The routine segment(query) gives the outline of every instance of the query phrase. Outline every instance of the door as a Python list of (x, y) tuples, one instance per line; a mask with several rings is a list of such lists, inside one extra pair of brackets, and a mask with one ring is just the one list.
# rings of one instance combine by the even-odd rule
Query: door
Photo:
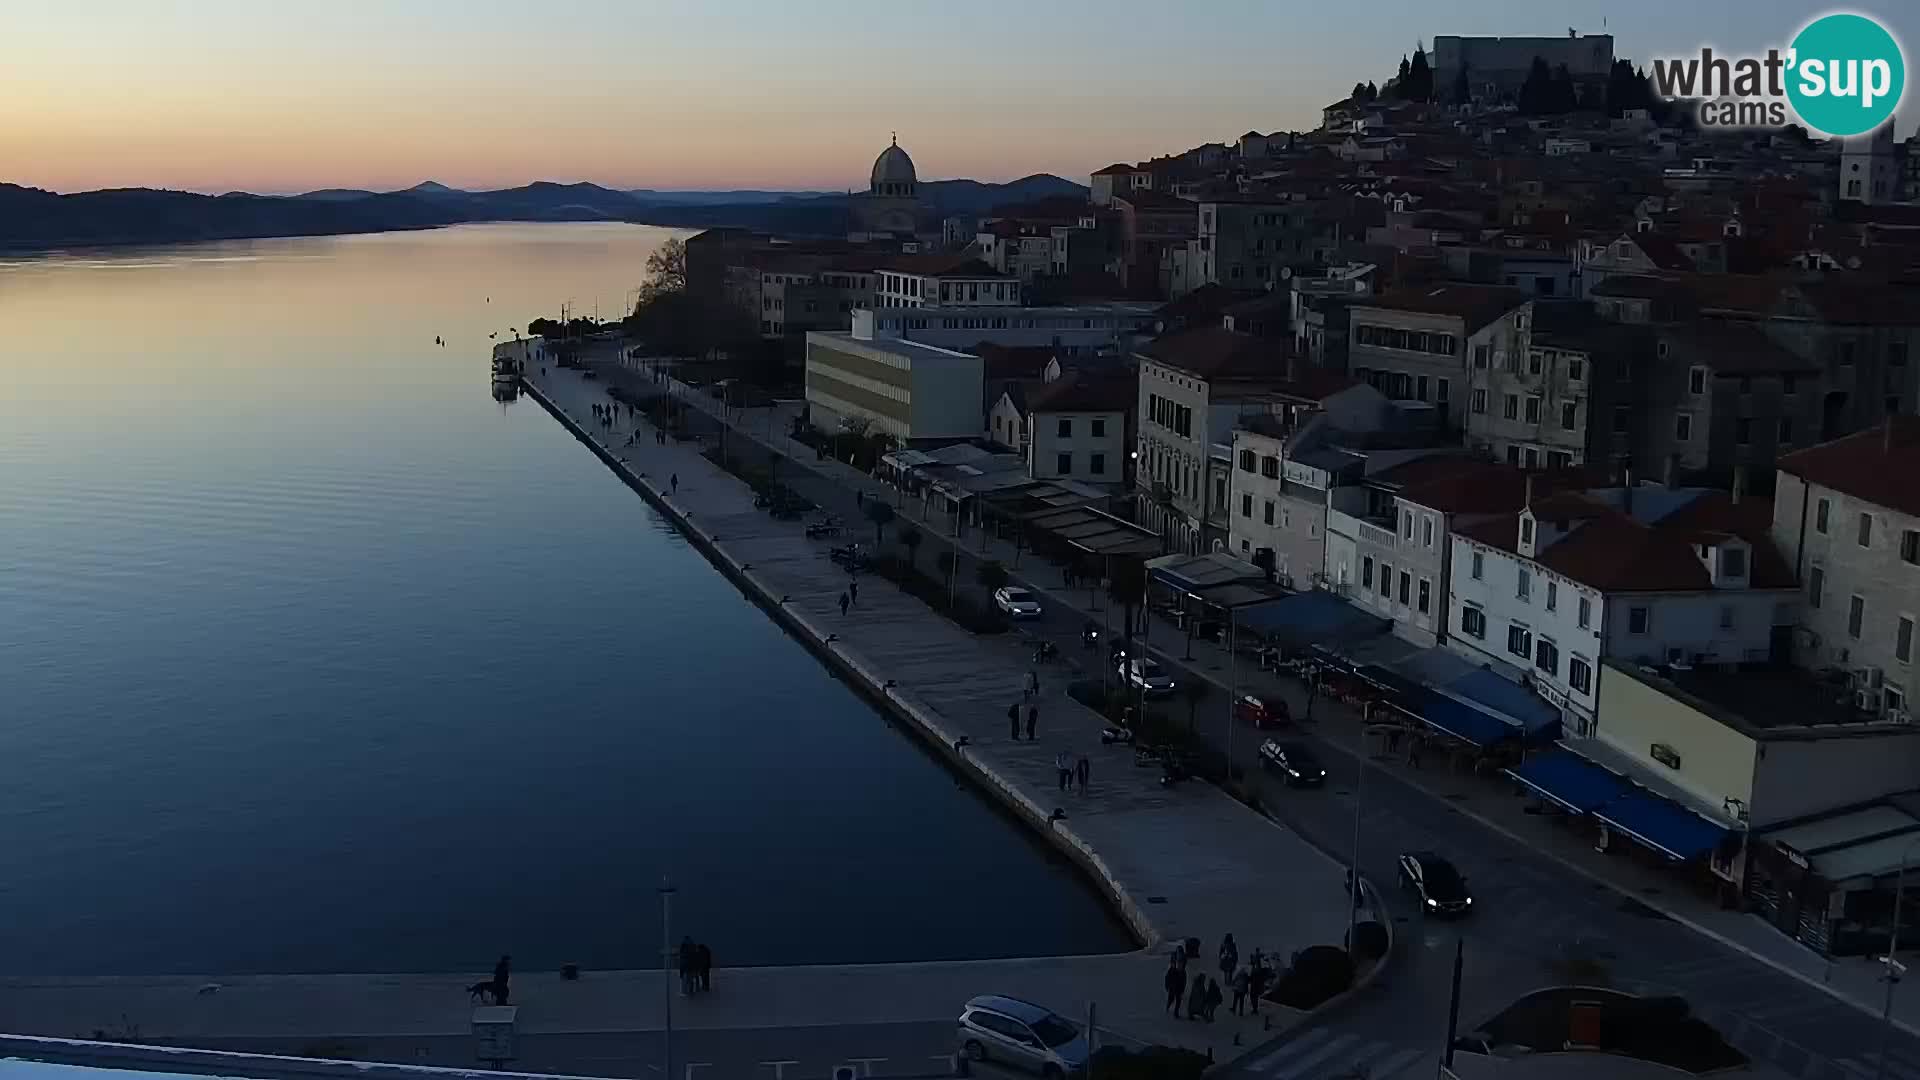
[(989, 1050), (990, 1056), (1031, 1066), (1038, 1064), (1038, 1041), (1023, 1024), (1001, 1015), (982, 1012), (977, 1015), (977, 1022), (994, 1036), (994, 1046)]

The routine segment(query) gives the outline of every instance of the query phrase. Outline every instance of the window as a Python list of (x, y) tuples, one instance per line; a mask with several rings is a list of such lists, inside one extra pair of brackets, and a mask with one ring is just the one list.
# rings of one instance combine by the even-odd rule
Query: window
[(1577, 403), (1567, 402), (1562, 404), (1561, 413), (1561, 428), (1566, 431), (1575, 431), (1577, 426)]
[(1426, 614), (1430, 612), (1431, 594), (1431, 580), (1423, 578), (1419, 581), (1417, 609), (1419, 613)]
[(1566, 380), (1571, 383), (1579, 383), (1584, 381), (1584, 359), (1570, 356), (1566, 361)]
[(1528, 424), (1539, 424), (1541, 417), (1541, 409), (1542, 399), (1537, 396), (1528, 396), (1525, 403), (1525, 419)]
[(1527, 659), (1532, 656), (1532, 637), (1530, 631), (1518, 626), (1509, 626), (1507, 648), (1511, 654)]
[(1537, 468), (1539, 464), (1539, 451), (1533, 447), (1527, 447), (1524, 451), (1524, 466), (1529, 469)]
[(1270, 526), (1274, 524), (1274, 504), (1270, 499), (1263, 502), (1263, 510), (1264, 524)]
[(1821, 606), (1824, 582), (1824, 570), (1821, 566), (1815, 565), (1810, 568), (1808, 576), (1808, 585), (1809, 607), (1817, 609)]
[(1061, 438), (1070, 438), (1072, 435), (1072, 420), (1069, 418), (1060, 418), (1057, 423), (1057, 436)]
[(1402, 605), (1406, 605), (1410, 602), (1411, 582), (1411, 576), (1409, 572), (1402, 570), (1399, 576), (1398, 602)]
[(1276, 479), (1280, 477), (1280, 466), (1279, 457), (1272, 455), (1266, 455), (1261, 458), (1261, 473), (1265, 478)]
[(1532, 544), (1534, 537), (1535, 521), (1530, 517), (1523, 515), (1520, 519), (1520, 543), (1525, 544)]
[(1815, 519), (1815, 528), (1817, 532), (1825, 535), (1828, 531), (1830, 500), (1826, 498), (1822, 498), (1817, 501)]
[(1063, 475), (1071, 474), (1072, 470), (1072, 453), (1061, 453), (1057, 455), (1057, 471)]
[(1538, 350), (1529, 350), (1528, 359), (1528, 373), (1533, 376), (1538, 376), (1542, 374), (1544, 367), (1544, 353)]
[(1870, 547), (1872, 528), (1872, 516), (1868, 513), (1863, 512), (1858, 515), (1857, 524), (1857, 544), (1862, 547)]
[(1483, 369), (1489, 367), (1490, 353), (1490, 346), (1485, 344), (1474, 346), (1473, 361), (1474, 367)]
[(1105, 454), (1096, 452), (1091, 454), (1089, 458), (1089, 473), (1093, 475), (1105, 475), (1105, 470), (1104, 466)]
[(1403, 528), (1403, 534), (1405, 539), (1410, 541), (1414, 538), (1416, 515), (1410, 510), (1402, 508), (1400, 512)]
[(1106, 422), (1104, 418), (1095, 418), (1090, 421), (1090, 433), (1092, 437), (1100, 438), (1105, 436), (1105, 426)]
[(1792, 420), (1784, 417), (1779, 420), (1778, 431), (1778, 442), (1783, 446), (1792, 444), (1793, 438)]
[(1488, 392), (1483, 389), (1475, 389), (1471, 395), (1472, 411), (1477, 414), (1484, 414), (1487, 410)]
[(1894, 650), (1895, 659), (1903, 663), (1911, 662), (1912, 644), (1915, 622), (1912, 617), (1902, 616), (1898, 620)]
[(1546, 586), (1545, 603), (1546, 610), (1554, 612), (1557, 608), (1557, 582), (1552, 581), (1548, 581)]
[(1722, 577), (1737, 578), (1746, 576), (1746, 549), (1737, 547), (1729, 547), (1721, 550), (1720, 554), (1721, 572)]
[(1390, 598), (1392, 591), (1392, 569), (1390, 564), (1382, 563), (1379, 584), (1379, 590), (1382, 597)]
[(1242, 514), (1243, 518), (1251, 519), (1252, 515), (1252, 506), (1253, 502), (1251, 494), (1243, 494), (1242, 499)]
[(1528, 600), (1530, 596), (1531, 575), (1529, 570), (1522, 568), (1518, 570), (1516, 598), (1523, 600)]
[(1696, 366), (1689, 369), (1689, 394), (1697, 395), (1704, 394), (1706, 389), (1707, 369), (1704, 367)]
[(1483, 552), (1475, 551), (1471, 554), (1470, 573), (1471, 578), (1475, 580), (1483, 580), (1484, 568)]
[(1719, 615), (1719, 627), (1723, 630), (1733, 630), (1735, 623), (1735, 608), (1731, 605), (1721, 605)]
[(1559, 662), (1557, 646), (1553, 642), (1542, 639), (1537, 642), (1535, 657), (1535, 666), (1549, 675), (1557, 677)]
[(1419, 375), (1416, 381), (1416, 399), (1423, 401), (1428, 401), (1429, 377), (1424, 375)]
[(1373, 583), (1374, 561), (1371, 556), (1363, 558), (1362, 577), (1362, 582), (1363, 588), (1371, 589)]
[(1450, 380), (1445, 378), (1437, 378), (1436, 385), (1435, 403), (1446, 405), (1450, 400)]
[(1239, 468), (1245, 472), (1252, 473), (1256, 471), (1255, 460), (1255, 455), (1251, 449), (1242, 449), (1239, 454)]
[(1519, 412), (1519, 397), (1514, 394), (1504, 394), (1503, 399), (1503, 415), (1506, 420), (1518, 420)]
[(1920, 565), (1920, 531), (1912, 530), (1904, 530), (1901, 535), (1899, 551), (1901, 560), (1907, 563)]
[(1860, 639), (1864, 620), (1864, 598), (1858, 595), (1853, 595), (1850, 599), (1848, 619), (1848, 635), (1855, 640)]
[(1424, 546), (1428, 548), (1432, 548), (1434, 543), (1435, 521), (1433, 517), (1429, 515), (1423, 520), (1423, 538)]
[(1651, 609), (1646, 606), (1635, 606), (1628, 609), (1628, 633), (1636, 635), (1645, 635), (1650, 633)]
[(1675, 432), (1676, 441), (1685, 442), (1690, 441), (1692, 430), (1692, 417), (1690, 413), (1683, 412), (1676, 415)]
[(1627, 406), (1615, 406), (1613, 413), (1612, 431), (1617, 434), (1626, 434), (1630, 429), (1631, 408)]
[(1589, 629), (1591, 620), (1591, 599), (1585, 596), (1580, 596), (1577, 601), (1577, 626), (1582, 629)]
[(1589, 664), (1580, 657), (1574, 656), (1569, 658), (1568, 675), (1569, 685), (1575, 690), (1584, 694), (1591, 694), (1592, 670)]
[(1486, 632), (1486, 621), (1484, 613), (1481, 609), (1469, 606), (1463, 606), (1461, 612), (1461, 628), (1463, 633), (1480, 640), (1484, 640)]

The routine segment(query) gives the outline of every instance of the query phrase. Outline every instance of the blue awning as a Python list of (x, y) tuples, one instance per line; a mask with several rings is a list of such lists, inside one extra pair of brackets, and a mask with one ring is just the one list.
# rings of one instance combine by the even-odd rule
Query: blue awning
[(1334, 646), (1384, 633), (1391, 627), (1391, 621), (1370, 614), (1325, 590), (1311, 590), (1235, 613), (1236, 625), (1296, 647), (1313, 645)]
[(1560, 719), (1560, 710), (1527, 689), (1489, 670), (1479, 669), (1444, 684), (1450, 692), (1472, 699), (1515, 718), (1529, 733), (1557, 729)]
[(1407, 703), (1415, 706), (1421, 719), (1430, 726), (1443, 733), (1478, 747), (1485, 748), (1519, 736), (1519, 730), (1505, 721), (1457, 700), (1430, 691)]
[(1637, 788), (1595, 810), (1594, 817), (1636, 840), (1679, 861), (1695, 860), (1716, 848), (1728, 835), (1727, 829), (1673, 802)]
[(1556, 749), (1533, 755), (1517, 766), (1504, 770), (1511, 777), (1543, 797), (1577, 814), (1590, 813), (1627, 792), (1630, 788), (1619, 776), (1565, 750)]

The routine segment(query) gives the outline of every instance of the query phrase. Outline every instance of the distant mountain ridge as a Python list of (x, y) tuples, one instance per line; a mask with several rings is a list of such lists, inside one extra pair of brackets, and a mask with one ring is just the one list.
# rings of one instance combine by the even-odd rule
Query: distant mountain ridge
[[(477, 221), (618, 221), (684, 227), (736, 226), (800, 234), (833, 235), (847, 232), (851, 197), (843, 193), (798, 191), (621, 191), (594, 184), (541, 181), (518, 187), (485, 191), (461, 190), (431, 180), (392, 193), (332, 187), (285, 197), (233, 192), (218, 196), (145, 188), (108, 189), (67, 195), (0, 182), (0, 250), (32, 250), (308, 235), (329, 235), (428, 228)], [(1086, 187), (1045, 173), (999, 185), (964, 179), (920, 183), (921, 198), (932, 217), (981, 215), (994, 207), (1062, 195), (1086, 196)]]

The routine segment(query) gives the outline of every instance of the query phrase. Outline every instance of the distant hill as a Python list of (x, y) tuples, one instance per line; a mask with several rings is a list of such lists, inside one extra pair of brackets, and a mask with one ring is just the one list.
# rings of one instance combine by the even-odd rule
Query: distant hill
[[(427, 228), (474, 221), (621, 221), (683, 227), (737, 226), (796, 234), (835, 235), (847, 232), (849, 201), (845, 194), (794, 191), (628, 192), (586, 183), (537, 182), (516, 188), (469, 192), (430, 180), (402, 191), (381, 193), (354, 189), (323, 189), (289, 197), (236, 192), (218, 196), (139, 188), (64, 194), (0, 183), (0, 251), (164, 243), (280, 236), (325, 235)], [(921, 183), (921, 196), (933, 216), (981, 214), (996, 206), (1065, 195), (1085, 198), (1086, 188), (1044, 173), (1000, 185), (962, 179)]]

